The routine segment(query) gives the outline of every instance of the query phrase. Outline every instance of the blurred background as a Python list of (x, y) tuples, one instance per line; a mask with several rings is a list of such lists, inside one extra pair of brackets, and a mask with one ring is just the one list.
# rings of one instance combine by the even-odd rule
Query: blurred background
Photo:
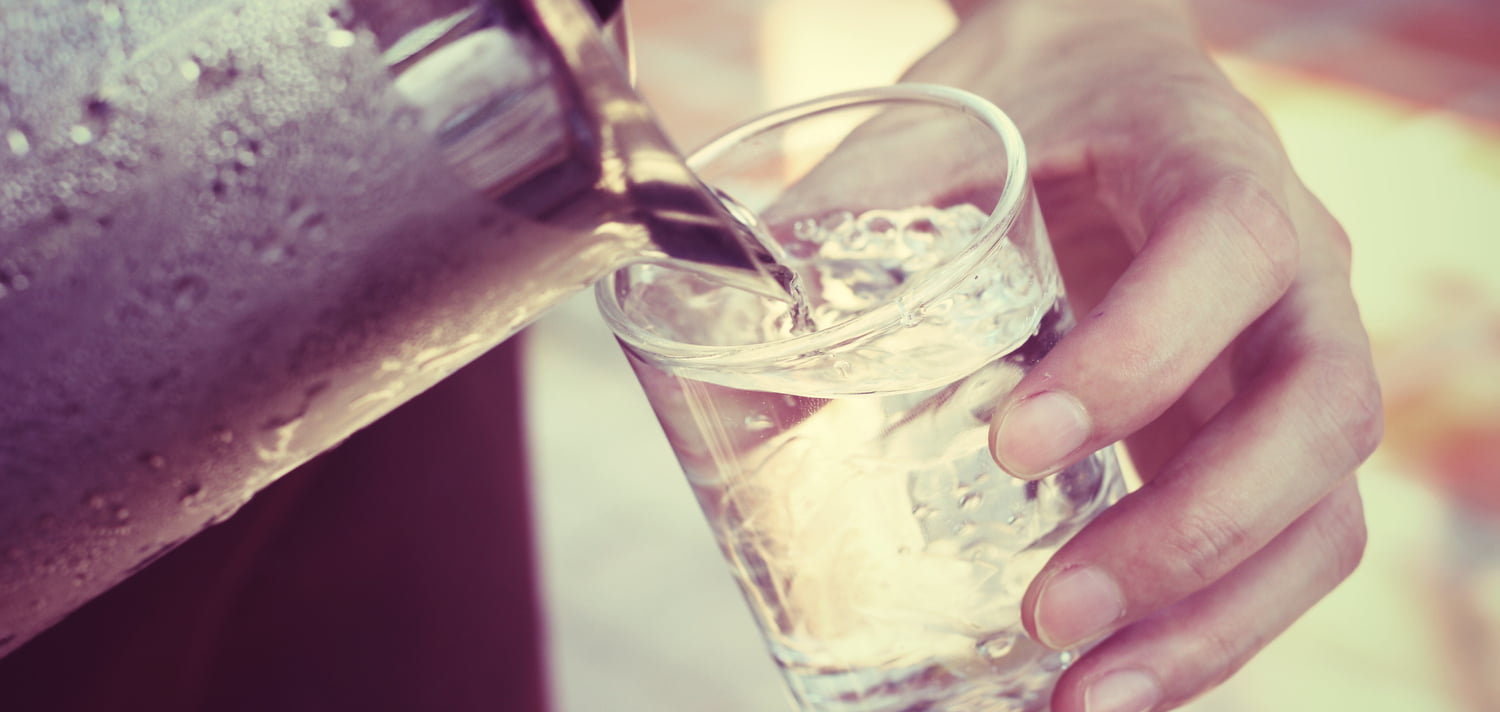
[[(1269, 113), (1302, 176), (1347, 228), (1355, 247), (1354, 287), (1375, 344), (1387, 408), (1386, 442), (1361, 473), (1371, 538), (1361, 569), (1227, 684), (1190, 706), (1197, 712), (1362, 710), (1380, 712), (1500, 712), (1500, 275), (1500, 82), (1500, 4), (1490, 0), (1198, 0), (1205, 35), (1234, 81)], [(532, 327), (528, 343), (529, 405), (554, 694), (558, 712), (777, 712), (789, 709), (778, 677), (640, 390), (587, 297), (580, 297)], [(942, 0), (629, 0), (641, 87), (680, 146), (689, 150), (719, 130), (765, 109), (824, 93), (890, 81), (954, 25)]]

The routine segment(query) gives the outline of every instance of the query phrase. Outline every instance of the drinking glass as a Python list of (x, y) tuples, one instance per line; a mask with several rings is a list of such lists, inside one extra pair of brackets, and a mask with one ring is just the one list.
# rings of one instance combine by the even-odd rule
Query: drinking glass
[(1052, 684), (1077, 651), (1051, 651), (1026, 637), (1018, 605), (1031, 579), (1060, 545), (1125, 491), (1114, 454), (1105, 449), (1052, 476), (1027, 483), (1000, 470), (989, 452), (988, 428), (996, 405), (1073, 323), (1029, 179), (1019, 133), (999, 110), (976, 96), (939, 86), (899, 85), (841, 94), (781, 109), (734, 128), (689, 157), (690, 165), (744, 221), (780, 247), (782, 264), (799, 275), (791, 300), (779, 301), (724, 287), (669, 268), (641, 264), (615, 273), (596, 289), (600, 307), (637, 375), (800, 709), (869, 712), (1045, 709)]

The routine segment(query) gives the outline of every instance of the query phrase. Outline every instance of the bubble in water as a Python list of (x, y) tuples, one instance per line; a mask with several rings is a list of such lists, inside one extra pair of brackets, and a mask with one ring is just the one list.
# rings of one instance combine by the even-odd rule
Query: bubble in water
[(795, 221), (793, 228), (793, 235), (800, 240), (809, 241), (818, 241), (820, 234), (819, 224), (817, 220), (809, 218)]
[(203, 69), (196, 59), (188, 59), (182, 61), (178, 66), (178, 70), (182, 77), (188, 81), (193, 82), (197, 81), (202, 74)]
[(1013, 633), (1002, 632), (1002, 633), (977, 641), (976, 650), (983, 659), (993, 661), (999, 660), (1010, 654), (1015, 648), (1017, 640), (1017, 635)]
[(26, 133), (18, 129), (11, 129), (6, 132), (5, 137), (9, 148), (14, 155), (21, 157), (28, 155), (31, 150), (31, 146), (29, 138)]
[(903, 297), (898, 297), (895, 301), (900, 313), (900, 321), (903, 326), (909, 328), (917, 326), (921, 321), (921, 317), (917, 310), (912, 309), (907, 299)]
[(354, 32), (341, 28), (328, 30), (326, 40), (329, 45), (336, 48), (347, 48), (353, 46), (357, 38)]
[(117, 29), (123, 26), (124, 22), (124, 16), (122, 11), (116, 4), (109, 2), (105, 2), (100, 5), (99, 10), (100, 20), (103, 26), (110, 29)]
[(1050, 673), (1057, 673), (1068, 667), (1076, 659), (1076, 654), (1071, 651), (1063, 651), (1053, 655), (1046, 655), (1041, 659), (1040, 664), (1043, 669)]

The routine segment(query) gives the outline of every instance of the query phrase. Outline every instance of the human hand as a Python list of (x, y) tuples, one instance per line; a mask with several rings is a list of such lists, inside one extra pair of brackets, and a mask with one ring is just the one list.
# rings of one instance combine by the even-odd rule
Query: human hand
[(905, 79), (958, 86), (988, 97), (1014, 118), (1027, 142), (1035, 184), (1079, 323), (999, 406), (991, 437), (997, 460), (1017, 477), (1038, 477), (1123, 438), (1145, 484), (1078, 534), (1039, 574), (1022, 602), (1025, 626), (1042, 643), (1062, 649), (1104, 638), (1061, 677), (1052, 701), (1055, 712), (1136, 712), (1171, 709), (1223, 681), (1347, 576), (1361, 558), (1366, 531), (1353, 471), (1374, 450), (1382, 431), (1380, 398), (1365, 334), (1349, 287), (1350, 245), (1336, 221), (1299, 181), (1266, 119), (1227, 81), (1198, 45), (1185, 10), (1171, 0), (998, 0), (975, 4), (956, 33), (915, 66)]

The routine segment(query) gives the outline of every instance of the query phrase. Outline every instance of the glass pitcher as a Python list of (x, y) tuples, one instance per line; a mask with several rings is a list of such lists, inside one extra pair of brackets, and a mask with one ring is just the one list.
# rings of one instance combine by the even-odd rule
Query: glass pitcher
[(547, 308), (630, 261), (673, 262), (762, 290), (774, 289), (765, 253), (739, 237), (719, 205), (692, 176), (630, 85), (618, 51), (603, 40), (597, 14), (578, 0), (21, 0), (0, 13), (0, 656), (202, 528), (226, 518), (266, 484), (402, 403), (520, 329)]

